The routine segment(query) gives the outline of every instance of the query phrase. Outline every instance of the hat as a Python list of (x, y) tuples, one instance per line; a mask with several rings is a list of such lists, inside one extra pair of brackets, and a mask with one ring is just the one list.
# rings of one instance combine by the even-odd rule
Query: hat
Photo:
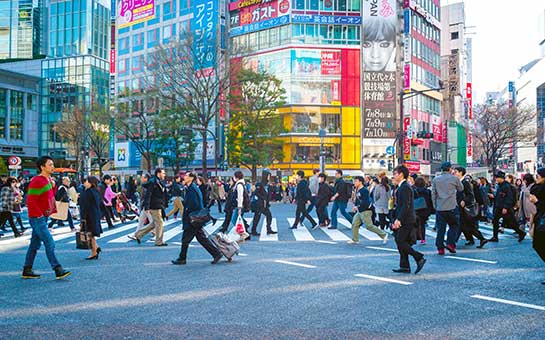
[(451, 163), (447, 161), (448, 162), (443, 162), (441, 165), (441, 170), (444, 171), (449, 171), (451, 169), (452, 165)]
[(505, 179), (506, 174), (504, 174), (506, 173), (500, 170), (498, 170), (494, 175), (495, 178), (501, 178)]
[(545, 168), (540, 168), (538, 169), (537, 170), (537, 174), (539, 174), (539, 176), (545, 178)]

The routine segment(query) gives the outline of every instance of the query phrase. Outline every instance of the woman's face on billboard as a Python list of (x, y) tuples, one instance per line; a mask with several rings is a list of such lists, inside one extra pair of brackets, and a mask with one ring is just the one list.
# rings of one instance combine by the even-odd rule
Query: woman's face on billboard
[(374, 71), (376, 72), (384, 70), (394, 50), (394, 41), (382, 40), (380, 41), (365, 41), (363, 44), (363, 60), (365, 68), (363, 69), (366, 71)]

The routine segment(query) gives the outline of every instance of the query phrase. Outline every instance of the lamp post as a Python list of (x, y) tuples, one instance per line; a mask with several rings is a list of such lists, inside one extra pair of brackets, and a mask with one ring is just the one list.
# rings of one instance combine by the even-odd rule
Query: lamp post
[(327, 134), (327, 130), (323, 128), (319, 130), (320, 144), (320, 154), (319, 158), (320, 166), (320, 172), (323, 173), (325, 172), (325, 155), (324, 144), (324, 140)]

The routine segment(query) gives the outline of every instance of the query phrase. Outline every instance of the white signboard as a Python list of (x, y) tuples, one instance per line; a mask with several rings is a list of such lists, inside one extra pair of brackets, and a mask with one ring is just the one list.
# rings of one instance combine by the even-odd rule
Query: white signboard
[(122, 142), (120, 143), (115, 143), (114, 154), (114, 164), (116, 168), (124, 168), (129, 167), (129, 143), (127, 142)]

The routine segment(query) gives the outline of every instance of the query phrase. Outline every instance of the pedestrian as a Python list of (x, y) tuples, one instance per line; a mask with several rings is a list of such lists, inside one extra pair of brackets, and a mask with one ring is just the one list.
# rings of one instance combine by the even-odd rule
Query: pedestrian
[[(436, 222), (435, 226), (437, 231), (436, 244), (439, 255), (445, 255), (445, 247), (450, 253), (455, 253), (456, 243), (460, 229), (459, 224), (459, 211), (456, 196), (458, 191), (463, 191), (463, 187), (460, 180), (450, 172), (452, 166), (450, 162), (444, 162), (441, 166), (442, 173), (433, 179), (432, 184), (432, 200), (434, 208), (436, 212)], [(445, 243), (445, 235), (447, 223), (449, 227), (447, 235), (446, 246)]]
[(15, 220), (19, 225), (22, 232), (24, 232), (26, 229), (23, 224), (21, 216), (22, 212), (21, 204), (22, 204), (24, 197), (24, 193), (21, 189), (19, 180), (16, 180), (12, 185), (13, 190), (14, 188), (14, 202), (13, 206), (12, 215)]
[(493, 229), (493, 236), (488, 242), (499, 242), (498, 236), (500, 225), (500, 219), (502, 219), (505, 226), (514, 229), (519, 237), (519, 242), (523, 241), (526, 235), (526, 233), (520, 230), (516, 221), (514, 207), (515, 209), (515, 197), (516, 191), (512, 185), (506, 180), (506, 174), (502, 171), (498, 170), (495, 175), (497, 186), (497, 188), (494, 194), (494, 206)]
[(295, 199), (297, 207), (296, 210), (296, 217), (294, 223), (290, 229), (297, 229), (300, 222), (302, 216), (306, 217), (310, 221), (313, 229), (319, 225), (308, 213), (306, 208), (306, 204), (310, 204), (311, 196), (312, 196), (309, 188), (308, 183), (305, 178), (304, 171), (298, 170), (296, 174), (297, 185), (295, 193)]
[(211, 180), (210, 185), (211, 190), (210, 193), (210, 201), (208, 207), (209, 208), (210, 208), (215, 204), (217, 203), (218, 207), (218, 211), (221, 215), (222, 211), (221, 199), (222, 200), (220, 193), (221, 183), (218, 178), (213, 180)]
[[(242, 171), (238, 170), (234, 172), (234, 191), (236, 191), (236, 199), (233, 203), (234, 208), (231, 219), (231, 225), (235, 226), (239, 217), (240, 217), (245, 227), (246, 232), (249, 234), (250, 230), (250, 227), (244, 217), (245, 212), (249, 211), (250, 205), (249, 193), (246, 189), (244, 178)], [(250, 240), (252, 236), (248, 236), (245, 240)]]
[(53, 159), (48, 156), (43, 156), (37, 159), (36, 165), (40, 174), (33, 177), (29, 185), (27, 197), (27, 202), (29, 221), (32, 230), (32, 234), (29, 247), (27, 251), (22, 276), (25, 279), (32, 279), (39, 278), (40, 274), (35, 274), (32, 269), (37, 252), (42, 242), (44, 243), (47, 258), (56, 275), (56, 279), (62, 279), (72, 274), (71, 272), (63, 269), (56, 257), (54, 249), (55, 243), (52, 236), (47, 227), (47, 217), (56, 211), (54, 195), (55, 191), (55, 185), (51, 175), (55, 169)]
[(320, 227), (326, 227), (330, 224), (330, 220), (328, 216), (327, 207), (333, 194), (333, 189), (327, 182), (327, 175), (324, 173), (319, 173), (319, 187), (318, 192), (316, 198), (316, 210), (318, 217), (318, 222)]
[(372, 204), (369, 190), (364, 185), (364, 179), (361, 175), (354, 178), (354, 184), (356, 191), (355, 206), (353, 207), (354, 215), (352, 222), (352, 239), (348, 241), (348, 244), (359, 244), (359, 230), (362, 223), (366, 228), (366, 229), (376, 234), (383, 239), (384, 245), (388, 240), (388, 234), (379, 228), (375, 226), (372, 220), (372, 209), (371, 211)]
[[(417, 177), (415, 180), (415, 183), (413, 187), (415, 202), (415, 210), (417, 222), (417, 239), (421, 241), (420, 244), (426, 244), (426, 229), (428, 220), (430, 215), (434, 212), (433, 208), (433, 204), (431, 194), (431, 190), (427, 188), (425, 180), (421, 177)], [(425, 204), (418, 206), (417, 202), (419, 200)]]
[(180, 175), (175, 178), (175, 179), (170, 188), (170, 196), (174, 198), (173, 203), (173, 207), (171, 211), (166, 215), (167, 219), (171, 216), (174, 215), (174, 219), (176, 220), (179, 212), (182, 216), (184, 207), (182, 201), (182, 194), (183, 194), (182, 190), (181, 175)]
[(535, 184), (535, 180), (532, 174), (526, 173), (523, 178), (523, 184), (521, 188), (519, 201), (520, 203), (520, 207), (517, 219), (519, 222), (520, 228), (524, 233), (526, 224), (530, 226), (533, 224), (533, 219), (537, 211), (536, 205), (530, 201), (531, 189)]
[(90, 176), (83, 182), (85, 189), (82, 194), (80, 199), (81, 209), (81, 223), (83, 228), (79, 228), (83, 231), (91, 233), (91, 255), (85, 259), (88, 260), (98, 260), (101, 249), (97, 244), (96, 237), (100, 237), (102, 233), (101, 221), (101, 211), (100, 207), (101, 199), (100, 194), (98, 191), (98, 186), (99, 182), (98, 177)]
[(114, 227), (113, 222), (116, 221), (114, 218), (112, 206), (112, 200), (115, 196), (115, 194), (110, 187), (112, 183), (112, 179), (110, 175), (107, 174), (103, 176), (102, 183), (100, 183), (98, 189), (102, 199), (101, 204), (102, 215), (104, 216), (108, 225), (109, 229), (113, 229)]
[(232, 219), (233, 213), (237, 205), (237, 192), (235, 186), (235, 182), (234, 178), (229, 178), (227, 185), (229, 189), (227, 193), (227, 196), (224, 209), (225, 217), (224, 222), (222, 226), (219, 231), (223, 233), (227, 232)]
[(135, 195), (137, 187), (135, 178), (131, 176), (130, 176), (127, 181), (126, 184), (126, 195), (128, 199), (134, 203), (135, 201)]
[(382, 230), (386, 229), (388, 227), (388, 223), (387, 218), (389, 214), (389, 202), (392, 196), (388, 178), (384, 175), (380, 180), (380, 184), (375, 187), (374, 192), (374, 205), (376, 214), (378, 214), (379, 221), (379, 225)]
[[(136, 234), (143, 229), (152, 224), (153, 220), (153, 216), (151, 215), (150, 211), (144, 209), (143, 205), (144, 201), (140, 200), (138, 224), (135, 233), (132, 235), (128, 235), (128, 238), (132, 240), (136, 240)], [(140, 191), (143, 198), (146, 194), (147, 188), (150, 177), (151, 176), (146, 173), (141, 176), (140, 182)], [(153, 230), (151, 234), (154, 234)]]
[[(532, 202), (536, 205), (536, 213), (534, 217), (533, 222), (531, 225), (530, 236), (531, 234), (533, 239), (532, 244), (533, 248), (543, 261), (545, 262), (545, 168), (538, 168), (536, 176), (536, 184), (532, 186), (530, 200)], [(545, 286), (545, 280), (541, 283)]]
[(344, 181), (343, 176), (343, 171), (339, 169), (340, 170), (336, 170), (336, 179), (334, 189), (334, 194), (331, 199), (333, 203), (331, 214), (331, 226), (328, 227), (328, 229), (337, 229), (338, 224), (337, 217), (337, 212), (340, 210), (341, 215), (345, 217), (351, 224), (352, 220), (352, 216), (346, 211), (348, 202), (352, 194), (352, 189), (350, 184)]
[(202, 193), (195, 183), (197, 178), (196, 174), (192, 172), (187, 172), (184, 177), (184, 184), (186, 188), (184, 199), (185, 206), (182, 219), (183, 225), (183, 230), (181, 250), (177, 259), (170, 261), (175, 265), (186, 265), (187, 253), (190, 242), (196, 237), (198, 242), (206, 249), (213, 258), (212, 264), (217, 264), (222, 257), (222, 255), (218, 249), (212, 244), (203, 230), (202, 225), (196, 225), (192, 224), (189, 215), (204, 208)]
[(456, 167), (454, 171), (455, 176), (459, 178), (464, 190), (457, 193), (457, 201), (459, 206), (461, 231), (459, 232), (458, 236), (463, 233), (467, 241), (466, 246), (474, 245), (475, 243), (472, 236), (474, 236), (481, 242), (477, 248), (483, 248), (487, 241), (479, 230), (475, 220), (478, 218), (479, 214), (478, 206), (479, 206), (475, 197), (475, 192), (471, 178), (466, 172), (465, 167)]
[[(312, 197), (311, 198), (311, 202), (307, 209), (307, 213), (309, 214), (316, 205), (316, 198), (319, 188), (319, 175), (320, 171), (319, 169), (315, 169), (313, 170), (313, 174), (314, 175), (309, 178), (309, 188), (311, 192)], [(304, 215), (301, 220), (301, 225), (303, 225), (304, 217)]]
[(210, 188), (209, 186), (203, 177), (199, 176), (196, 183), (201, 191), (203, 199), (204, 206), (207, 207), (209, 206), (210, 198)]
[(163, 224), (162, 211), (166, 205), (165, 198), (166, 189), (164, 181), (166, 176), (165, 170), (159, 167), (155, 169), (154, 177), (149, 180), (143, 201), (143, 209), (147, 211), (152, 217), (152, 222), (146, 227), (140, 230), (135, 236), (137, 243), (140, 244), (142, 237), (154, 229), (155, 229), (155, 246), (167, 246), (167, 243), (163, 242)]
[(419, 273), (425, 265), (426, 261), (423, 254), (413, 249), (411, 245), (415, 243), (416, 239), (416, 217), (414, 209), (414, 200), (413, 191), (406, 180), (409, 176), (409, 171), (407, 167), (403, 165), (399, 165), (393, 170), (394, 182), (398, 186), (396, 192), (396, 205), (394, 215), (394, 221), (391, 228), (394, 230), (395, 239), (400, 256), (399, 268), (392, 270), (397, 273), (411, 273), (409, 258), (409, 254), (413, 257), (417, 264), (415, 274)]
[[(63, 177), (60, 185), (55, 195), (55, 200), (61, 202), (65, 203), (70, 204), (70, 198), (68, 193), (68, 189), (70, 185), (70, 177)], [(68, 209), (67, 218), (71, 231), (75, 230), (73, 219), (70, 209)], [(54, 224), (57, 224), (63, 221), (52, 218), (49, 223), (48, 228), (53, 228)]]
[(266, 221), (267, 235), (277, 234), (277, 232), (271, 229), (272, 217), (270, 210), (271, 188), (269, 184), (270, 179), (271, 175), (269, 171), (263, 170), (262, 174), (262, 178), (261, 182), (256, 183), (256, 188), (254, 194), (257, 199), (256, 204), (256, 210), (253, 218), (252, 225), (252, 230), (250, 235), (255, 236), (260, 236), (260, 233), (257, 232), (257, 226), (260, 220), (262, 214), (266, 216)]
[[(479, 186), (483, 200), (483, 204), (481, 208), (481, 221), (488, 222), (492, 221), (493, 216), (492, 213), (493, 205), (492, 198), (493, 198), (491, 186), (488, 180), (483, 177), (479, 177)], [(492, 197), (491, 199), (490, 194)]]
[(5, 182), (5, 183), (0, 192), (0, 225), (4, 225), (7, 221), (12, 229), (15, 238), (20, 237), (24, 234), (24, 230), (18, 231), (13, 218), (12, 212), (14, 208), (16, 198), (15, 193), (14, 186), (17, 181), (15, 177), (8, 177)]

